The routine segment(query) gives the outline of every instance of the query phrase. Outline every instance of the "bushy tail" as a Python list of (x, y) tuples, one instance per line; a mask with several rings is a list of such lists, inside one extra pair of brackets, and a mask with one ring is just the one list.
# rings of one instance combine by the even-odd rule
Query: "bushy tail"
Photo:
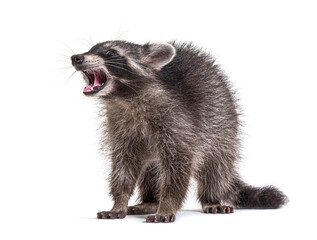
[(236, 181), (237, 193), (237, 197), (235, 203), (236, 208), (255, 209), (275, 209), (281, 207), (288, 202), (288, 198), (280, 190), (273, 186), (257, 187), (250, 186), (246, 184), (240, 180)]

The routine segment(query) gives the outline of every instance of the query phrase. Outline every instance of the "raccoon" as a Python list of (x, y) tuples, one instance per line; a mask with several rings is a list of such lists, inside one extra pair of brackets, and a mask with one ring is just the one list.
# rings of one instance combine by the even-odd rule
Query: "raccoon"
[[(76, 70), (81, 72), (88, 85), (83, 90), (84, 95), (97, 97), (105, 108), (105, 139), (107, 143), (104, 147), (109, 151), (111, 156), (110, 193), (115, 203), (110, 211), (97, 212), (97, 219), (112, 219), (123, 218), (127, 215), (148, 215), (145, 222), (174, 222), (176, 213), (182, 208), (191, 177), (197, 182), (198, 199), (204, 213), (233, 213), (234, 208), (265, 209), (279, 208), (287, 202), (287, 197), (275, 187), (269, 186), (259, 188), (250, 186), (242, 181), (237, 172), (237, 164), (240, 159), (240, 124), (238, 107), (228, 79), (211, 56), (192, 44), (175, 42), (165, 43), (149, 43), (141, 45), (123, 41), (107, 41), (93, 46), (88, 52), (72, 56), (71, 61)], [(139, 204), (128, 207), (128, 201), (137, 186), (139, 190)]]

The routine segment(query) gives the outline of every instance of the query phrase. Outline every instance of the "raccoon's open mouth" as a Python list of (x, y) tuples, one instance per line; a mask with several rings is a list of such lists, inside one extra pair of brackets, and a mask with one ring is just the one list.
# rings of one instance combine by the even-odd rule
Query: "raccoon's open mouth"
[(103, 70), (83, 70), (85, 71), (81, 71), (87, 76), (88, 82), (89, 80), (88, 86), (85, 87), (83, 91), (84, 94), (92, 94), (96, 93), (105, 87), (105, 86), (107, 82), (107, 77)]

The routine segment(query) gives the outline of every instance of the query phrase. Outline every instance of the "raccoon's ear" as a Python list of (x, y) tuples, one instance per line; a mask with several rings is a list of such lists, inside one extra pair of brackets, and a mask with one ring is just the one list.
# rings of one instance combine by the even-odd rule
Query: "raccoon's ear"
[(145, 54), (145, 59), (144, 57), (145, 62), (154, 68), (159, 69), (160, 69), (169, 63), (174, 58), (176, 51), (173, 45), (165, 43), (151, 43), (153, 44), (148, 44), (144, 46)]

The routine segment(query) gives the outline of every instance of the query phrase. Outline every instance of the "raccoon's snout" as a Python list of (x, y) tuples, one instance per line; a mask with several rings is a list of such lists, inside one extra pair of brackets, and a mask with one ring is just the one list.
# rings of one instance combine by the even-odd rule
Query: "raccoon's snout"
[(77, 66), (81, 65), (84, 61), (84, 55), (74, 55), (71, 57), (72, 63), (72, 65), (76, 67)]

